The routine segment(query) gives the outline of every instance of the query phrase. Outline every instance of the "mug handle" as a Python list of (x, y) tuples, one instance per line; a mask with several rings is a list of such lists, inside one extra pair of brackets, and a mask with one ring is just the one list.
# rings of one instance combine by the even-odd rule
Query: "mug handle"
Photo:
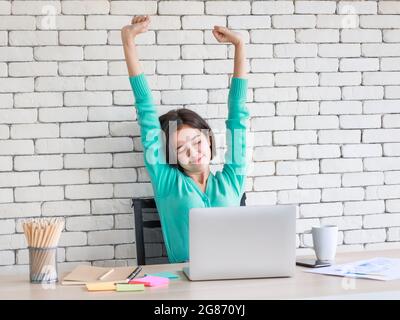
[[(304, 237), (302, 236), (300, 236), (300, 243), (301, 247), (309, 248), (313, 249), (313, 246), (306, 245), (304, 242)], [(310, 230), (306, 230), (308, 231), (304, 231), (303, 234), (303, 235), (306, 234), (310, 234), (313, 232)]]

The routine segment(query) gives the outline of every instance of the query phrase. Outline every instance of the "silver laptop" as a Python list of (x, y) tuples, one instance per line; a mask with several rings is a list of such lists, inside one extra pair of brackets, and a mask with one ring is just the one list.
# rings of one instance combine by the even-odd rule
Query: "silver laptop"
[(289, 277), (294, 275), (296, 254), (296, 205), (259, 205), (257, 206), (198, 208), (192, 208), (189, 213), (189, 267), (182, 270), (190, 280), (207, 280), (276, 277)]

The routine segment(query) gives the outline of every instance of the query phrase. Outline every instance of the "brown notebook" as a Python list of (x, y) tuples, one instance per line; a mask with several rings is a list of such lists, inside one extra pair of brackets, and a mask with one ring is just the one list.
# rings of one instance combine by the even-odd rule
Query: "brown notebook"
[(83, 265), (79, 265), (71, 272), (64, 277), (61, 283), (63, 285), (85, 285), (86, 283), (107, 282), (123, 283), (127, 283), (129, 275), (135, 270), (136, 266), (124, 267), (99, 267)]

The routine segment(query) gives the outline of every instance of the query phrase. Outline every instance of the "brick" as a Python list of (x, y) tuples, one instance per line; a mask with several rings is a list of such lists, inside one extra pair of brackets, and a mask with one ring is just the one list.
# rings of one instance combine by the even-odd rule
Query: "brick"
[[(383, 94), (384, 92), (383, 87), (379, 86), (351, 86), (349, 87), (342, 87), (342, 96), (343, 100), (368, 100), (381, 99), (383, 98)], [(364, 105), (368, 103), (369, 102), (365, 101)]]
[(56, 77), (37, 77), (35, 80), (35, 91), (71, 91), (84, 90), (85, 85), (84, 84), (84, 77), (63, 77), (60, 76)]
[(45, 108), (39, 109), (39, 122), (76, 122), (87, 121), (88, 111), (86, 107), (72, 107), (70, 108)]
[(41, 201), (62, 200), (64, 197), (64, 188), (56, 186), (52, 187), (46, 187), (17, 187), (14, 192), (14, 197), (16, 202), (28, 202)]
[(296, 39), (298, 42), (305, 43), (322, 43), (327, 42), (331, 43), (334, 42), (339, 42), (339, 32), (338, 30), (330, 29), (320, 29), (322, 30), (314, 29), (305, 29), (301, 30), (296, 30)]
[(50, 138), (55, 137), (55, 138), (59, 137), (59, 129), (58, 125), (54, 124), (16, 124), (11, 126), (10, 134), (12, 139), (18, 139), (41, 138)]
[(0, 265), (4, 265), (2, 266), (9, 265), (14, 265), (15, 263), (15, 255), (14, 251), (0, 251)]
[(400, 129), (365, 129), (363, 133), (363, 142), (369, 143), (378, 142), (398, 142), (400, 141), (400, 137), (398, 136), (400, 132)]
[(35, 143), (35, 152), (39, 154), (46, 153), (46, 154), (71, 153), (83, 153), (84, 147), (84, 139), (38, 139)]
[(374, 228), (391, 227), (400, 226), (400, 214), (379, 214), (375, 215), (369, 215), (365, 216), (363, 220), (363, 224), (364, 228), (368, 229), (370, 228)]
[(382, 156), (382, 146), (379, 144), (369, 144), (364, 143), (360, 144), (351, 144), (343, 145), (342, 148), (342, 157), (345, 158), (356, 158), (377, 157)]
[(340, 60), (340, 71), (374, 71), (379, 70), (379, 59), (375, 58), (344, 58)]
[(308, 72), (317, 71), (337, 71), (338, 67), (338, 63), (337, 59), (331, 59), (311, 58), (299, 58), (295, 60), (296, 62), (296, 71), (304, 71)]
[(400, 184), (400, 171), (389, 171), (391, 172), (386, 172), (384, 173), (385, 179), (385, 184)]
[(353, 85), (361, 85), (361, 73), (359, 72), (329, 72), (325, 73), (320, 73), (320, 78), (319, 80), (320, 86), (332, 86)]
[(369, 230), (358, 230), (346, 231), (344, 234), (344, 243), (347, 244), (362, 243), (366, 243), (381, 242), (386, 240), (386, 233), (385, 229), (373, 229)]
[(318, 48), (316, 44), (276, 44), (274, 48), (274, 53), (276, 57), (281, 57), (285, 58), (294, 57), (316, 57), (317, 55)]
[(251, 70), (254, 72), (269, 72), (273, 73), (278, 72), (294, 72), (294, 64), (293, 59), (279, 58), (274, 58), (270, 59), (252, 59), (251, 64)]
[(359, 16), (352, 14), (345, 14), (341, 15), (335, 14), (337, 15), (317, 15), (317, 20), (316, 24), (317, 28), (335, 28), (340, 29), (351, 28), (355, 28), (359, 27)]
[(17, 77), (30, 76), (53, 76), (57, 75), (57, 63), (53, 62), (17, 62), (9, 64), (9, 75)]
[[(398, 227), (394, 227), (396, 228), (389, 228), (387, 236), (387, 241), (399, 241), (400, 239), (400, 228)], [(398, 245), (397, 242), (396, 245)]]
[(297, 92), (296, 88), (258, 88), (260, 89), (255, 89), (254, 94), (254, 101), (258, 102), (269, 101), (292, 101), (297, 99)]
[(383, 199), (394, 199), (398, 198), (398, 195), (400, 191), (400, 185), (384, 185), (382, 186), (370, 186), (366, 187), (366, 199), (370, 200)]
[(287, 190), (289, 191), (283, 190), (285, 191), (278, 191), (278, 199), (277, 203), (280, 204), (296, 204), (305, 202), (312, 203), (320, 202), (321, 200), (321, 191), (319, 190)]
[(399, 28), (400, 26), (400, 22), (398, 18), (398, 15), (392, 15), (387, 14), (383, 15), (364, 15), (360, 16), (360, 27), (365, 28), (383, 28)]
[(322, 192), (322, 201), (332, 202), (333, 201), (342, 201), (363, 200), (364, 198), (364, 189), (355, 187), (353, 188), (333, 188), (323, 189)]
[(362, 44), (362, 55), (365, 57), (382, 57), (399, 56), (400, 54), (400, 44), (394, 43), (382, 43), (378, 44), (366, 43), (367, 44)]
[(300, 145), (298, 151), (298, 157), (301, 158), (307, 159), (322, 158), (335, 158), (340, 157), (340, 150), (339, 146), (335, 145), (324, 145), (318, 144), (320, 145)]
[(254, 180), (254, 190), (257, 191), (269, 191), (273, 190), (292, 189), (296, 189), (297, 185), (297, 178), (292, 176), (282, 176), (278, 177), (276, 176), (272, 176), (270, 177), (256, 177)]
[(89, 15), (104, 14), (108, 14), (110, 11), (110, 6), (109, 1), (101, 0), (96, 0), (96, 2), (86, 1), (65, 1), (67, 2), (62, 1), (62, 14), (85, 14)]
[(227, 88), (229, 79), (227, 75), (182, 75), (182, 88), (187, 89), (206, 89)]
[(61, 10), (61, 5), (60, 1), (23, 1), (12, 1), (12, 15), (24, 15), (26, 14), (31, 15), (46, 15), (51, 14), (53, 15), (60, 14)]
[(311, 130), (302, 130), (300, 131), (283, 131), (279, 132), (279, 131), (273, 133), (273, 136), (275, 145), (295, 145), (300, 144), (317, 143), (317, 136), (315, 131)]
[(31, 217), (37, 217), (41, 215), (41, 212), (40, 203), (36, 202), (38, 203), (11, 203), (1, 204), (0, 202), (0, 211), (2, 215), (2, 219), (7, 218)]
[(36, 26), (36, 22), (35, 17), (27, 16), (14, 16), (8, 15), (10, 16), (2, 16), (1, 20), (0, 21), (0, 30), (35, 30)]
[(65, 199), (86, 199), (107, 198), (111, 198), (113, 195), (113, 186), (110, 184), (88, 184), (84, 185), (67, 185), (65, 188)]
[(85, 60), (119, 60), (124, 59), (124, 54), (123, 49), (119, 46), (110, 46), (112, 45), (102, 46), (93, 45), (91, 46), (85, 46), (84, 49), (84, 56)]
[(322, 159), (320, 164), (321, 168), (321, 172), (325, 173), (348, 172), (362, 171), (363, 167), (363, 164), (361, 159)]
[(279, 130), (293, 130), (294, 128), (294, 118), (292, 117), (255, 117), (250, 120), (251, 126), (251, 130), (254, 131)]
[(151, 183), (124, 183), (122, 184), (115, 184), (114, 187), (114, 196), (117, 197), (131, 197), (133, 193), (134, 194), (138, 197), (154, 197), (153, 189)]
[(120, 245), (117, 245), (115, 248), (115, 258), (123, 259), (132, 258), (136, 258), (136, 252), (135, 247), (131, 244), (124, 244)]
[(295, 31), (293, 30), (281, 30), (277, 29), (279, 30), (251, 30), (250, 33), (251, 38), (253, 43), (291, 43), (295, 42)]
[(15, 223), (13, 219), (4, 220), (3, 218), (0, 228), (0, 234), (11, 234), (15, 233)]
[(107, 215), (103, 216), (97, 216), (75, 217), (71, 217), (67, 218), (66, 223), (66, 231), (82, 231), (103, 230), (112, 229), (114, 225), (114, 219), (112, 215)]
[(273, 15), (272, 18), (272, 24), (274, 28), (314, 28), (316, 25), (316, 17), (313, 15)]
[(62, 156), (56, 155), (37, 155), (33, 156), (14, 156), (14, 167), (15, 171), (29, 171), (44, 170), (61, 169), (63, 166), (63, 161)]
[(319, 79), (317, 74), (313, 73), (302, 73), (296, 72), (298, 73), (279, 73), (275, 74), (275, 86), (279, 87), (281, 86), (285, 87), (298, 86), (317, 86), (319, 82)]
[(1, 156), (0, 159), (0, 171), (12, 171), (12, 167), (13, 165), (12, 161), (12, 157), (10, 156)]
[(60, 185), (81, 184), (89, 184), (89, 173), (85, 170), (53, 170), (51, 171), (42, 171), (40, 174), (41, 185)]
[[(184, 6), (181, 1), (160, 1), (158, 4), (158, 14), (163, 15), (186, 15), (197, 14), (201, 15), (204, 14), (204, 2), (194, 1), (186, 1)], [(157, 2), (154, 6), (157, 7)], [(136, 1), (140, 3), (142, 1)]]
[(66, 248), (66, 261), (86, 261), (91, 260), (110, 259), (114, 258), (114, 246), (87, 246), (85, 247), (72, 247)]
[(40, 16), (36, 17), (36, 24), (38, 29), (41, 30), (55, 29), (56, 30), (78, 30), (85, 29), (85, 16), (67, 16), (59, 15), (55, 20), (51, 20), (46, 16)]
[(361, 114), (362, 112), (362, 102), (360, 101), (322, 101), (320, 104), (320, 114), (323, 115), (334, 114), (332, 115), (351, 114)]
[(63, 98), (62, 93), (58, 92), (33, 92), (29, 93), (16, 93), (14, 96), (15, 101), (14, 102), (14, 108), (28, 108), (51, 107), (61, 107), (63, 104)]
[[(0, 108), (9, 109), (13, 107), (13, 94), (9, 93), (3, 94), (0, 93)], [(15, 94), (15, 96), (18, 96), (18, 94)]]
[(0, 155), (6, 155), (29, 154), (33, 154), (34, 152), (34, 147), (33, 142), (32, 140), (28, 140), (2, 141), (0, 139)]
[(50, 46), (58, 44), (58, 35), (56, 31), (33, 31), (26, 30), (22, 31), (9, 31), (9, 44), (13, 46), (36, 46), (43, 45)]
[(295, 13), (298, 14), (326, 14), (335, 13), (336, 7), (336, 3), (325, 1), (295, 1)]
[(131, 204), (131, 199), (122, 199), (112, 198), (114, 199), (98, 200), (93, 200), (91, 201), (92, 205), (92, 214), (115, 214), (128, 213), (132, 213)]
[(109, 135), (108, 127), (108, 123), (104, 122), (96, 122), (94, 123), (65, 123), (61, 124), (60, 129), (60, 136), (63, 137), (100, 137)]
[(341, 216), (343, 213), (343, 207), (342, 203), (338, 202), (334, 203), (327, 203), (305, 204), (301, 204), (299, 208), (300, 212), (300, 217), (303, 218), (315, 218), (320, 217)]
[(317, 102), (278, 102), (276, 105), (276, 114), (281, 116), (290, 115), (314, 115), (318, 114), (319, 106)]
[[(81, 92), (65, 92), (64, 97), (64, 102), (65, 106), (85, 106), (89, 105), (94, 106), (105, 106), (112, 105), (112, 95), (110, 92), (94, 91), (89, 91)], [(86, 70), (86, 67), (82, 68)]]
[(90, 170), (90, 183), (102, 183), (123, 182), (133, 182), (137, 181), (137, 176), (136, 171), (133, 167), (128, 169), (94, 169)]
[(11, 13), (11, 2), (9, 1), (0, 1), (0, 14), (3, 15), (10, 15)]
[(379, 171), (394, 170), (398, 170), (400, 169), (400, 165), (397, 157), (383, 157), (379, 158), (371, 157), (372, 158), (368, 158), (364, 159), (364, 166), (366, 171)]
[(400, 127), (399, 123), (400, 119), (400, 116), (398, 115), (384, 115), (382, 119), (383, 124), (383, 128), (393, 128)]
[(278, 1), (274, 2), (270, 1), (254, 1), (252, 4), (252, 14), (290, 14), (294, 13), (294, 6), (292, 2), (286, 1)]
[(340, 100), (341, 96), (341, 92), (339, 87), (299, 87), (298, 90), (299, 100)]
[(235, 15), (250, 14), (251, 4), (247, 1), (207, 1), (205, 4), (205, 13), (208, 15)]
[(113, 244), (130, 243), (134, 242), (135, 235), (133, 230), (109, 230), (105, 231), (88, 231), (88, 242), (90, 245)]
[(363, 224), (362, 217), (358, 216), (345, 216), (341, 217), (327, 217), (321, 218), (321, 225), (337, 225), (339, 230), (348, 230), (361, 229)]
[(360, 143), (361, 141), (361, 131), (359, 130), (345, 130), (341, 129), (343, 130), (320, 130), (319, 133), (319, 138), (318, 142), (321, 143)]
[(400, 58), (381, 58), (381, 64), (380, 69), (383, 71), (400, 70)]
[(339, 1), (338, 3), (337, 12), (341, 14), (376, 14), (377, 12), (377, 3), (374, 1)]
[(383, 14), (399, 14), (400, 12), (400, 4), (396, 1), (386, 1), (382, 2), (378, 2), (378, 13)]
[(90, 201), (86, 200), (78, 200), (76, 201), (65, 200), (61, 201), (56, 201), (44, 202), (42, 206), (42, 212), (43, 216), (53, 216), (64, 215), (68, 216), (77, 215), (86, 215), (90, 214)]
[[(86, 90), (94, 91), (98, 91), (123, 90), (128, 90), (130, 86), (129, 82), (129, 78), (125, 76), (88, 76), (86, 79)], [(74, 89), (68, 91), (79, 91)], [(84, 89), (79, 89), (82, 90)]]
[(400, 155), (400, 143), (385, 143), (384, 145), (383, 143), (384, 152), (383, 154), (387, 156), (393, 156)]
[(64, 168), (107, 168), (112, 166), (112, 154), (69, 154), (64, 156)]
[(398, 113), (398, 104), (400, 100), (381, 100), (379, 101), (368, 101), (364, 102), (364, 113), (367, 114), (379, 114)]
[(268, 16), (252, 16), (243, 15), (239, 16), (229, 16), (228, 19), (228, 28), (233, 29), (267, 29), (271, 27), (271, 18)]
[[(339, 174), (306, 174), (298, 177), (298, 180), (299, 188), (308, 188), (306, 189), (315, 188), (323, 188), (340, 187), (341, 185), (341, 178)], [(318, 173), (318, 170), (316, 170), (316, 173)]]
[(276, 175), (301, 175), (314, 173), (318, 173), (319, 169), (319, 165), (318, 161), (302, 160), (304, 161), (298, 160), (296, 161), (278, 161), (276, 164)]
[(383, 213), (385, 210), (385, 205), (384, 201), (380, 200), (376, 200), (372, 201), (357, 201), (345, 202), (344, 205), (344, 215), (363, 215), (372, 214)]
[(5, 79), (0, 78), (0, 92), (30, 92), (34, 91), (34, 83), (33, 78), (3, 78)]
[(133, 229), (134, 227), (134, 220), (131, 214), (120, 214), (114, 216), (115, 222), (115, 228), (118, 229)]
[[(224, 46), (216, 45), (182, 45), (182, 59), (227, 59), (226, 49)], [(170, 56), (169, 59), (176, 59), (179, 57)], [(179, 54), (177, 50), (177, 55)]]
[(360, 29), (342, 29), (340, 36), (341, 42), (344, 43), (359, 43), (378, 42), (382, 42), (382, 34), (381, 30), (367, 29), (368, 30)]
[(377, 185), (382, 185), (384, 182), (384, 176), (382, 172), (363, 172), (361, 173), (344, 173), (342, 179), (342, 185), (345, 186), (356, 186)]
[(340, 117), (340, 127), (344, 129), (357, 128), (380, 128), (381, 126), (381, 119), (379, 115), (343, 115), (341, 116)]
[(207, 92), (204, 90), (169, 90), (171, 91), (166, 91), (162, 92), (161, 99), (163, 104), (171, 104), (169, 103), (177, 104), (200, 103), (206, 103), (207, 101)]
[(332, 129), (339, 128), (339, 120), (337, 116), (297, 116), (295, 120), (295, 124), (296, 130), (301, 129)]
[(360, 57), (361, 55), (361, 48), (359, 44), (350, 44), (344, 43), (346, 44), (320, 44), (318, 48), (318, 53), (320, 57)]
[(10, 109), (12, 110), (0, 110), (0, 119), (1, 119), (0, 123), (12, 124), (13, 123), (31, 123), (36, 121), (37, 117), (37, 110), (24, 110), (14, 109), (16, 110)]
[(382, 72), (364, 72), (363, 75), (363, 84), (368, 85), (391, 85), (400, 84), (400, 72), (384, 72), (380, 71)]

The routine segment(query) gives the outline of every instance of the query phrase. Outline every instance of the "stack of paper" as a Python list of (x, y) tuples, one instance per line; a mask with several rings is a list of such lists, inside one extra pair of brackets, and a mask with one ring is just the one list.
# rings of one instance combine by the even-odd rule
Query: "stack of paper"
[(347, 277), (360, 278), (365, 278), (379, 280), (393, 280), (400, 279), (400, 259), (378, 257), (378, 258), (369, 259), (346, 264), (330, 266), (331, 267), (325, 267), (313, 270), (304, 270), (307, 272), (339, 276)]

